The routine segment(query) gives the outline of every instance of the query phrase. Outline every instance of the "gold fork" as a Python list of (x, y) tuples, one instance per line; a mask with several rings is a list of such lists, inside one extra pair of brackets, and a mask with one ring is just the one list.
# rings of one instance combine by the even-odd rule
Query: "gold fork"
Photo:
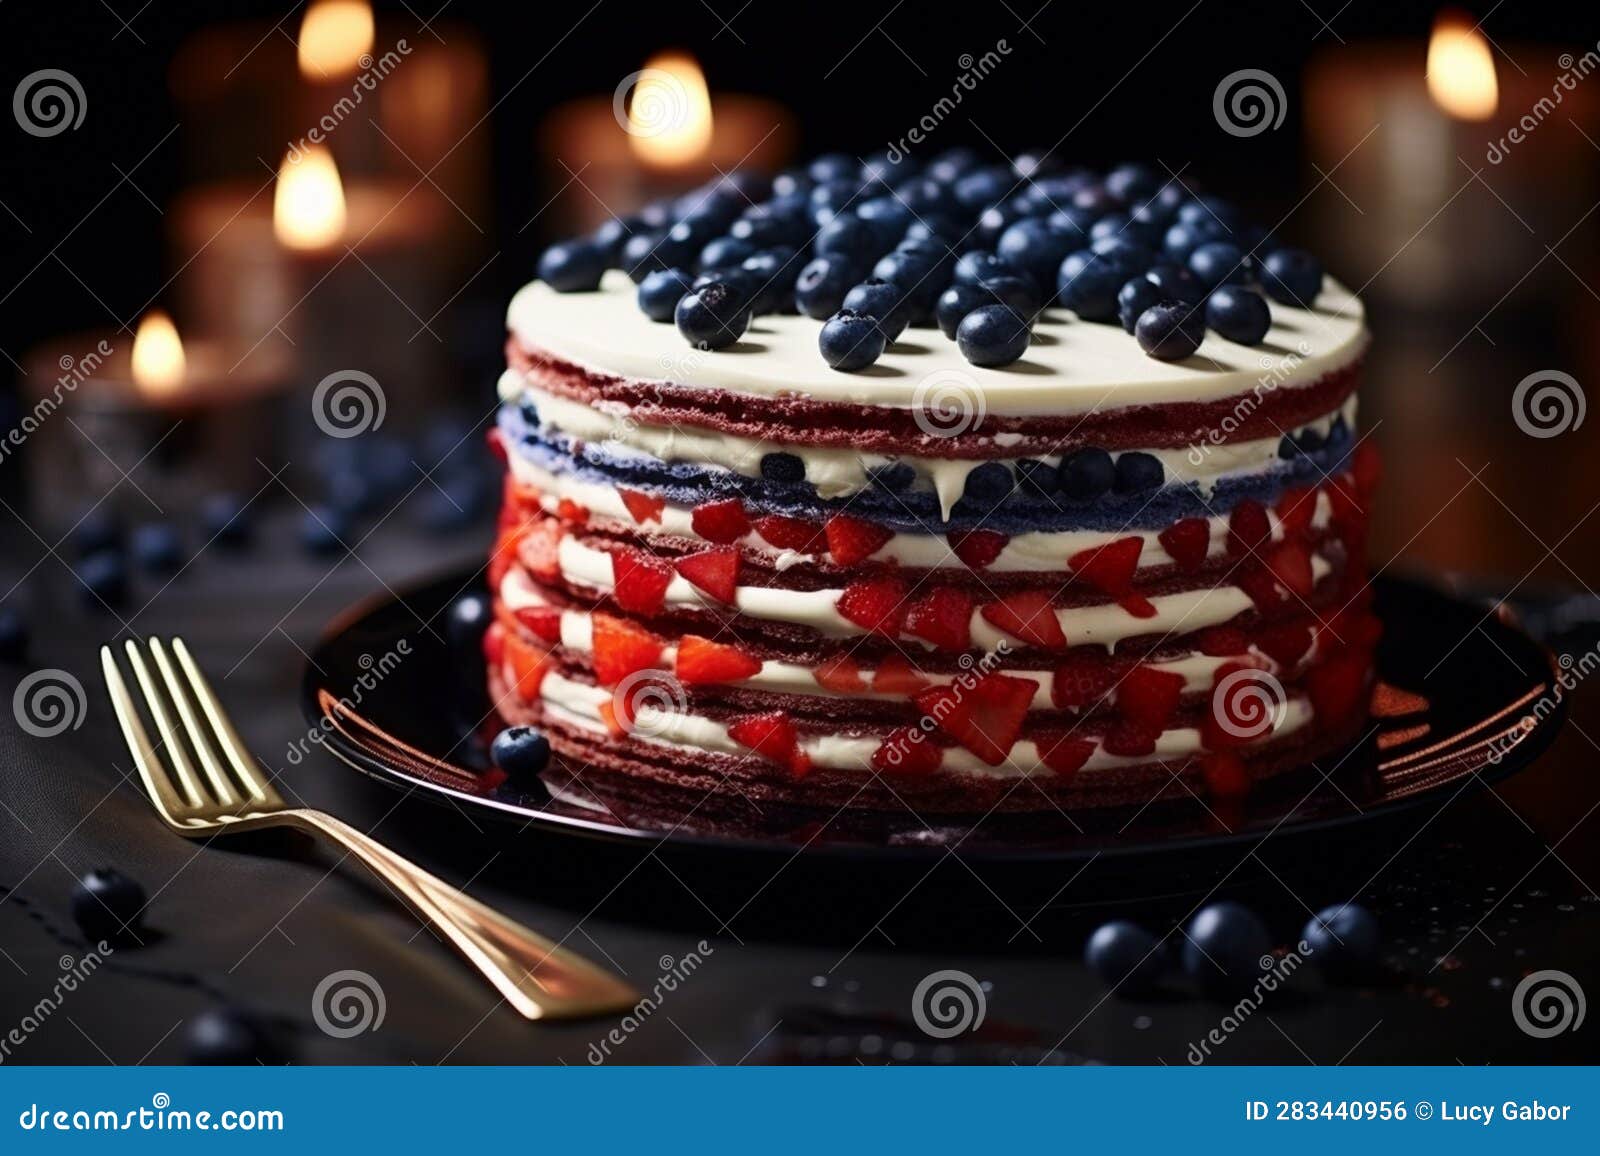
[(285, 825), (326, 838), (340, 845), (398, 893), (420, 918), (427, 920), (488, 979), (518, 1012), (529, 1019), (582, 1017), (633, 1007), (640, 996), (617, 977), (475, 900), (328, 813), (287, 805), (248, 753), (210, 685), (181, 639), (172, 639), (171, 656), (158, 638), (148, 642), (159, 683), (135, 640), (126, 642), (126, 654), (147, 708), (162, 737), (166, 763), (151, 742), (109, 645), (101, 649), (102, 668), (111, 700), (142, 782), (161, 819), (183, 836), (195, 838)]

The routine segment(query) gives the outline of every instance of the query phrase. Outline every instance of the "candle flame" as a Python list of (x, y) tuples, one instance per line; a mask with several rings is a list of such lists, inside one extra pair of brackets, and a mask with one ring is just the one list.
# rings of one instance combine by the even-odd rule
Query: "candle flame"
[(287, 154), (279, 170), (274, 198), (273, 229), (279, 241), (291, 248), (305, 250), (324, 248), (337, 240), (343, 231), (346, 218), (346, 205), (342, 183), (332, 155), (324, 145), (310, 145), (298, 155)]
[(132, 376), (136, 387), (148, 394), (169, 394), (181, 386), (186, 374), (186, 357), (180, 337), (171, 318), (161, 310), (153, 310), (142, 319), (136, 332), (131, 355)]
[(1493, 115), (1498, 105), (1498, 87), (1494, 62), (1487, 41), (1467, 17), (1457, 12), (1445, 9), (1437, 18), (1429, 44), (1426, 69), (1428, 90), (1435, 103), (1448, 114), (1462, 120), (1485, 120)]
[(305, 12), (297, 43), (298, 66), (302, 76), (311, 80), (329, 79), (353, 73), (361, 66), (364, 57), (370, 58), (375, 33), (373, 13), (366, 0), (316, 0)]
[(703, 155), (710, 145), (713, 127), (711, 102), (705, 76), (693, 57), (680, 53), (663, 53), (648, 60), (642, 70), (636, 74), (625, 126), (632, 149), (642, 161), (665, 166), (688, 164)]

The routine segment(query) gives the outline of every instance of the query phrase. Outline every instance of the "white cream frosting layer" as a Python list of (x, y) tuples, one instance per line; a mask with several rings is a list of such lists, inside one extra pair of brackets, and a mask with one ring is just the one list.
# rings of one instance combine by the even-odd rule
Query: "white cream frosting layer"
[[(664, 710), (640, 703), (630, 735), (636, 740), (688, 751), (712, 751), (732, 755), (750, 755), (750, 749), (733, 740), (724, 724), (703, 716)], [(612, 703), (612, 692), (551, 673), (544, 678), (540, 692), (547, 711), (560, 721), (602, 735), (610, 734), (600, 715), (601, 705)], [(1017, 741), (1000, 764), (991, 766), (961, 747), (941, 747), (941, 770), (1002, 779), (1055, 774), (1040, 762), (1038, 745), (1027, 739)], [(879, 738), (842, 735), (803, 736), (799, 745), (815, 766), (872, 773), (872, 756), (881, 744)], [(1198, 728), (1182, 727), (1163, 730), (1151, 755), (1133, 757), (1112, 755), (1097, 746), (1078, 774), (1186, 757), (1204, 749)], [(1249, 745), (1258, 745), (1297, 731), (1313, 718), (1309, 701), (1299, 696), (1289, 698), (1284, 709), (1276, 713), (1273, 726)]]
[(910, 330), (875, 365), (855, 374), (831, 370), (818, 353), (819, 322), (802, 316), (759, 316), (743, 340), (727, 350), (706, 353), (691, 348), (672, 324), (651, 322), (636, 306), (636, 288), (622, 272), (609, 271), (598, 292), (559, 294), (540, 282), (529, 283), (514, 296), (508, 311), (508, 329), (523, 346), (541, 350), (591, 371), (694, 388), (716, 388), (769, 397), (798, 395), (817, 400), (903, 408), (924, 406), (928, 391), (951, 386), (979, 402), (987, 413), (1015, 416), (1079, 414), (1134, 405), (1205, 401), (1249, 392), (1265, 379), (1280, 388), (1308, 384), (1358, 358), (1368, 341), (1361, 301), (1329, 277), (1311, 310), (1271, 303), (1273, 325), (1260, 347), (1236, 345), (1210, 330), (1196, 355), (1177, 363), (1151, 360), (1120, 326), (1083, 322), (1064, 310), (1052, 310), (1037, 324), (1035, 341), (1021, 361), (1000, 369), (975, 367), (937, 330)]
[[(692, 510), (669, 502), (663, 505), (659, 519), (638, 524), (615, 487), (552, 473), (513, 453), (510, 466), (516, 481), (540, 491), (540, 506), (548, 513), (555, 514), (563, 498), (577, 503), (592, 513), (629, 524), (649, 533), (703, 541), (692, 526)], [(1138, 566), (1140, 570), (1171, 564), (1173, 560), (1159, 540), (1159, 531), (1042, 531), (1013, 535), (985, 571), (1062, 571), (1070, 555), (1134, 535), (1143, 540)], [(898, 532), (868, 558), (879, 561), (894, 560), (909, 568), (963, 567), (944, 536)], [(740, 547), (769, 555), (780, 571), (800, 562), (826, 561), (828, 556), (774, 549), (753, 531), (737, 542)], [(1223, 514), (1209, 518), (1209, 556), (1221, 556), (1227, 549), (1230, 521)], [(1326, 494), (1318, 492), (1311, 525), (1320, 530), (1331, 518), (1331, 503)], [(1275, 512), (1267, 511), (1274, 540), (1282, 539), (1281, 521)]]

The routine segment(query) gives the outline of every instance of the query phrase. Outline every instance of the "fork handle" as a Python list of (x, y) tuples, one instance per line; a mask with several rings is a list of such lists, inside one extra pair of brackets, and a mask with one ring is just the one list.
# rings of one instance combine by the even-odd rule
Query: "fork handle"
[(282, 813), (284, 819), (303, 830), (324, 836), (341, 846), (403, 897), (409, 907), (438, 931), (485, 976), (517, 1011), (528, 1019), (574, 1018), (624, 1010), (637, 1004), (639, 994), (614, 975), (488, 907), (328, 813), (298, 807)]

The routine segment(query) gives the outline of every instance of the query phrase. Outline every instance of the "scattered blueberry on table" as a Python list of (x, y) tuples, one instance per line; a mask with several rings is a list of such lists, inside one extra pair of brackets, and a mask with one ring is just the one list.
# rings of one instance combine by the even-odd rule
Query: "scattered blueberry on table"
[(327, 556), (343, 552), (345, 548), (343, 542), (350, 536), (350, 525), (342, 512), (331, 506), (315, 506), (305, 510), (300, 520), (299, 539), (302, 548), (312, 555)]
[(181, 539), (175, 526), (164, 522), (153, 522), (136, 526), (131, 536), (131, 548), (134, 559), (141, 569), (150, 573), (170, 573), (179, 569), (184, 561)]
[(531, 776), (542, 772), (548, 764), (551, 754), (550, 742), (542, 733), (530, 726), (511, 726), (498, 733), (491, 744), (491, 757), (496, 766), (513, 776)]
[(200, 519), (202, 532), (208, 542), (224, 548), (239, 548), (248, 544), (254, 534), (248, 506), (238, 495), (225, 492), (209, 495), (203, 500), (200, 509)]
[(1107, 986), (1124, 995), (1136, 997), (1149, 994), (1159, 986), (1170, 965), (1170, 958), (1164, 945), (1145, 929), (1128, 920), (1115, 920), (1098, 927), (1088, 940), (1085, 951), (1085, 963)]
[(1328, 978), (1337, 981), (1356, 979), (1368, 973), (1376, 964), (1381, 943), (1381, 935), (1376, 919), (1368, 910), (1353, 903), (1331, 905), (1317, 912), (1301, 931), (1301, 938), (1310, 950), (1310, 958)]
[(237, 1008), (220, 1007), (207, 1009), (189, 1021), (184, 1030), (184, 1048), (187, 1062), (198, 1065), (248, 1065), (281, 1063), (285, 1058), (281, 1049), (271, 1034), (254, 1015)]
[(83, 604), (92, 609), (119, 608), (127, 603), (129, 592), (127, 560), (120, 550), (106, 549), (90, 555), (79, 564), (75, 571)]
[(14, 663), (23, 661), (26, 657), (29, 643), (29, 632), (27, 622), (23, 615), (13, 606), (0, 607), (0, 662)]
[(139, 883), (115, 868), (105, 867), (91, 871), (82, 877), (74, 887), (71, 904), (74, 920), (92, 944), (103, 940), (112, 943), (137, 942), (138, 932), (142, 927), (147, 901), (145, 891)]
[(1182, 950), (1183, 971), (1205, 992), (1219, 996), (1226, 996), (1250, 986), (1264, 971), (1262, 960), (1269, 957), (1273, 944), (1268, 932), (1258, 917), (1246, 907), (1234, 901), (1220, 901), (1202, 908), (1189, 924)]

